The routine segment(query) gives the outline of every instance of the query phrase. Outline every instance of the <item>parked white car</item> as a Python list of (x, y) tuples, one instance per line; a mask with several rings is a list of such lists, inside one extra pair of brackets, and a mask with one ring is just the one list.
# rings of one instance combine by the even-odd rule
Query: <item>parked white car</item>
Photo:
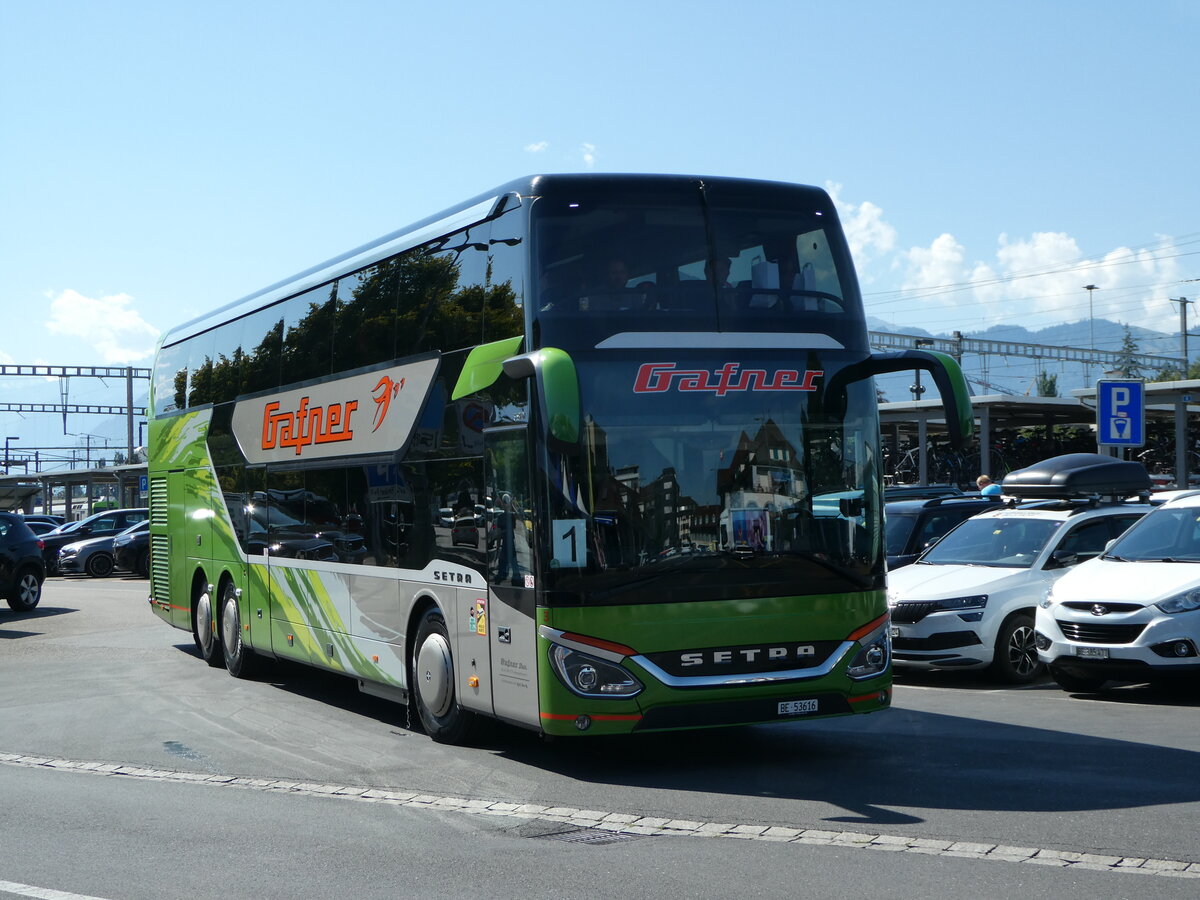
[[(1121, 498), (1149, 489), (1149, 478), (1141, 465), (1092, 454), (1069, 454), (1011, 474), (1004, 481), (1005, 493), (1028, 498), (1039, 494), (1056, 498), (980, 513), (966, 520), (926, 550), (913, 564), (888, 574), (888, 596), (892, 626), (893, 658), (896, 668), (988, 669), (999, 680), (1010, 683), (1029, 683), (1042, 672), (1034, 632), (1036, 610), (1049, 588), (1079, 562), (1100, 555), (1106, 545), (1153, 508), (1139, 498), (1129, 502)], [(1108, 500), (1099, 492), (1108, 487)]]
[(1036, 634), (1039, 657), (1060, 687), (1070, 691), (1095, 691), (1109, 681), (1142, 682), (1200, 672), (1200, 493), (1191, 492), (1160, 506), (1118, 539), (1101, 556), (1071, 571), (1056, 583), (1037, 609)]

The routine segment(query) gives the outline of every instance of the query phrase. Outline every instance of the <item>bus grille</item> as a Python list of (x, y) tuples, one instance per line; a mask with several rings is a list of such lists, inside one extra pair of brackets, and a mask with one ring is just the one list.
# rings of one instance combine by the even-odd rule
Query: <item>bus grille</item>
[(154, 477), (149, 480), (149, 499), (150, 521), (151, 527), (166, 527), (168, 523), (169, 509), (167, 495), (167, 477)]
[(169, 535), (151, 535), (150, 544), (150, 593), (156, 602), (163, 604), (170, 604), (169, 553)]
[(1144, 624), (1121, 625), (1104, 625), (1058, 620), (1057, 622), (1064, 636), (1069, 640), (1081, 643), (1112, 644), (1130, 644), (1144, 631)]

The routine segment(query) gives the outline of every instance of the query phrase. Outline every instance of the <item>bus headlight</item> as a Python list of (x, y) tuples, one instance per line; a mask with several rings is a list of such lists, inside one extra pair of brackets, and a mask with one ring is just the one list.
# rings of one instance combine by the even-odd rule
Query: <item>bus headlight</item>
[(852, 679), (859, 680), (875, 676), (885, 671), (889, 667), (891, 654), (890, 623), (885, 620), (884, 624), (867, 635), (860, 639), (860, 648), (851, 661), (846, 672)]
[(577, 695), (591, 698), (602, 697), (626, 698), (634, 696), (643, 689), (643, 685), (632, 675), (620, 666), (583, 652), (554, 643), (549, 650), (549, 659), (555, 673), (565, 686)]

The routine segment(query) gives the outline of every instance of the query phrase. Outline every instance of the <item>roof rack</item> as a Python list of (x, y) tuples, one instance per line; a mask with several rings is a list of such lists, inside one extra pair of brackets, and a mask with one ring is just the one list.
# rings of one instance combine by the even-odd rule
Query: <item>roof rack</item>
[(1105, 496), (1118, 500), (1132, 495), (1149, 494), (1151, 482), (1148, 472), (1140, 462), (1119, 460), (1106, 455), (1087, 453), (1073, 453), (1050, 458), (1025, 468), (1011, 472), (1002, 479), (1003, 493), (1022, 499), (1081, 499)]

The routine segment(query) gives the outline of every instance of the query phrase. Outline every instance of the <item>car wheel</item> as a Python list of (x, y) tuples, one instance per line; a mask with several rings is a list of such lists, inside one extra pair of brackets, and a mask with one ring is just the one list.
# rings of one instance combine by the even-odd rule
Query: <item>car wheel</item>
[(1049, 671), (1052, 678), (1063, 690), (1080, 693), (1093, 693), (1099, 690), (1105, 683), (1106, 679), (1086, 676), (1074, 675), (1055, 666), (1051, 666)]
[(258, 657), (251, 649), (245, 646), (239, 608), (237, 591), (232, 581), (227, 581), (221, 593), (221, 642), (223, 649), (225, 667), (232, 676), (239, 678), (247, 678), (253, 675)]
[(477, 717), (460, 706), (456, 698), (454, 665), (445, 620), (440, 610), (433, 608), (425, 613), (418, 628), (414, 651), (412, 697), (426, 732), (436, 742), (450, 744), (462, 743), (472, 730)]
[(993, 674), (1001, 681), (1012, 684), (1024, 684), (1032, 682), (1041, 674), (1042, 666), (1038, 659), (1033, 618), (1028, 613), (1015, 613), (1005, 620), (996, 639), (992, 669)]
[(43, 580), (35, 569), (25, 568), (19, 572), (12, 591), (7, 599), (8, 604), (12, 610), (24, 612), (34, 609), (40, 601)]
[(212, 667), (221, 667), (224, 662), (220, 639), (213, 620), (212, 602), (206, 586), (200, 585), (193, 607), (193, 636), (196, 647), (201, 657)]
[(85, 566), (85, 571), (89, 576), (98, 578), (107, 577), (112, 574), (114, 567), (114, 560), (112, 555), (104, 552), (94, 552), (89, 556)]
[(144, 549), (139, 554), (135, 566), (135, 572), (142, 577), (149, 577), (150, 571), (150, 564), (149, 549)]

